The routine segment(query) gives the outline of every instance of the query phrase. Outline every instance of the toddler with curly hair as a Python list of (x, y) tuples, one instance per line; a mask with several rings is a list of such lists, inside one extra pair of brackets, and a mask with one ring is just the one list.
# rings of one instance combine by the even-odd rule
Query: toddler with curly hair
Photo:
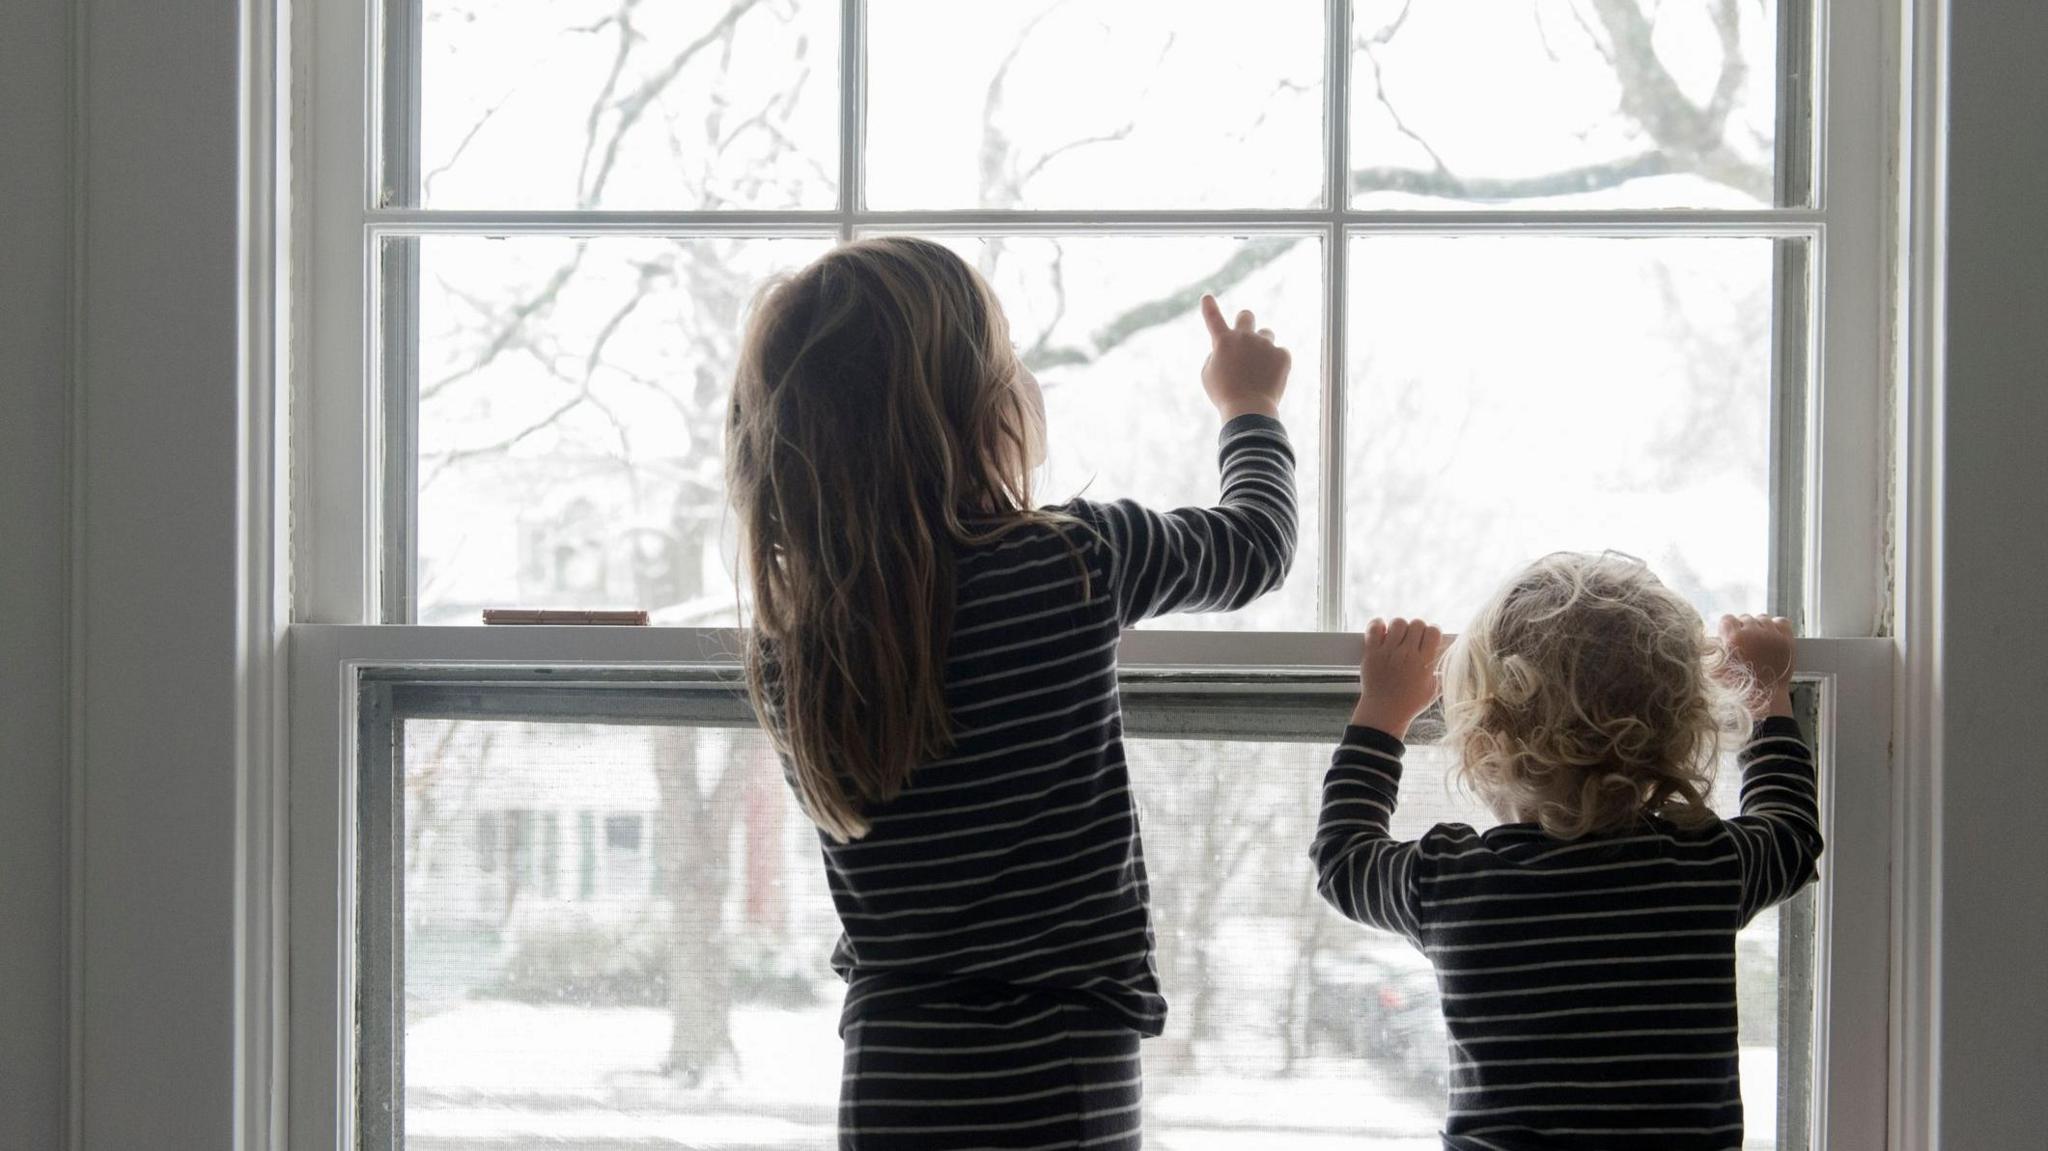
[[(1790, 897), (1813, 878), (1821, 844), (1813, 758), (1791, 713), (1793, 637), (1785, 619), (1725, 615), (1711, 638), (1692, 606), (1629, 557), (1562, 553), (1541, 559), (1506, 583), (1444, 653), (1440, 630), (1419, 620), (1373, 621), (1366, 634), (1360, 698), (1326, 779), (1314, 855), (1321, 895), (1351, 920), (1406, 936), (1430, 958), (1437, 973), (1450, 1049), (1449, 1100), (1443, 1143), (1451, 1151), (1517, 1151), (1564, 1148), (1736, 1149), (1744, 1142), (1737, 1041), (1735, 934), (1759, 912)], [(1505, 822), (1483, 832), (1462, 824), (1440, 824), (1413, 842), (1391, 837), (1407, 728), (1440, 692), (1461, 780)], [(1743, 735), (1741, 815), (1722, 820), (1707, 803), (1720, 753)]]

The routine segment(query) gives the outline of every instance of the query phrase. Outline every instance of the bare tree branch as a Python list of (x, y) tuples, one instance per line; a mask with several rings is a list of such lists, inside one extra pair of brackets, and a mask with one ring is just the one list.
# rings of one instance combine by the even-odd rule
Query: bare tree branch
[(1548, 23), (1544, 15), (1544, 7), (1540, 0), (1530, 8), (1533, 25), (1539, 42), (1542, 46), (1545, 56), (1553, 63), (1562, 63), (1562, 57), (1553, 42)]
[(431, 200), (432, 189), (436, 180), (458, 164), (473, 142), (510, 99), (519, 92), (522, 85), (515, 85), (494, 103), (473, 123), (445, 161), (425, 174), (421, 183), (421, 196), (423, 200)]
[(1615, 49), (1587, 16), (1577, 0), (1568, 0), (1566, 8), (1586, 37), (1593, 49), (1611, 69), (1616, 68)]
[(1615, 187), (1636, 179), (1667, 174), (1677, 170), (1663, 151), (1651, 151), (1618, 160), (1601, 162), (1524, 177), (1458, 177), (1446, 171), (1428, 172), (1398, 167), (1374, 167), (1353, 171), (1351, 182), (1353, 195), (1389, 191), (1479, 203), (1508, 201), (1586, 193)]
[(584, 361), (585, 380), (595, 373), (609, 344), (623, 325), (644, 303), (655, 281), (664, 278), (672, 278), (674, 274), (673, 263), (661, 260), (653, 260), (640, 263), (636, 269), (638, 277), (636, 287), (627, 300), (614, 310), (596, 332)]
[(492, 363), (507, 349), (515, 346), (527, 321), (551, 305), (581, 267), (586, 250), (586, 242), (578, 240), (570, 259), (555, 269), (532, 295), (511, 305), (505, 313), (505, 319), (486, 340), (483, 348), (468, 364), (422, 387), (420, 397), (422, 403), (433, 398), (450, 386), (481, 371)]
[(1086, 346), (1050, 346), (1039, 349), (1036, 360), (1026, 357), (1026, 364), (1034, 370), (1091, 362), (1144, 331), (1187, 316), (1205, 293), (1226, 291), (1301, 243), (1304, 237), (1262, 237), (1249, 241), (1210, 275), (1128, 309), (1093, 331)]
[(1420, 147), (1430, 160), (1436, 173), (1448, 176), (1449, 170), (1442, 157), (1428, 141), (1408, 124), (1394, 104), (1387, 91), (1380, 62), (1374, 49), (1369, 46), (1362, 49), (1362, 53), (1370, 64), (1376, 102), (1383, 108), (1397, 132)]
[(1004, 172), (1011, 159), (1010, 142), (999, 126), (1000, 114), (1010, 70), (1038, 27), (1055, 12), (1066, 6), (1072, 0), (1060, 0), (1040, 11), (1021, 28), (1017, 37), (992, 74), (983, 97), (983, 136), (980, 157), (980, 188), (983, 204), (1006, 206), (1014, 202), (1018, 188), (1014, 182), (1005, 187)]
[(617, 118), (611, 129), (596, 173), (579, 199), (579, 207), (595, 207), (615, 166), (625, 138), (657, 98), (696, 56), (725, 37), (739, 20), (759, 4), (762, 0), (736, 0), (723, 15), (705, 32), (678, 50), (665, 65), (639, 84), (632, 92), (612, 105)]
[(1012, 187), (1019, 190), (1053, 161), (1076, 150), (1098, 144), (1120, 141), (1127, 138), (1135, 128), (1134, 122), (1127, 122), (1119, 128), (1109, 132), (1084, 137), (1070, 141), (1047, 151), (1035, 162), (1014, 177)]
[(1724, 141), (1726, 121), (1745, 73), (1730, 9), (1716, 16), (1725, 52), (1715, 102), (1703, 109), (1688, 100), (1655, 51), (1652, 26), (1634, 0), (1590, 0), (1612, 46), (1615, 71), (1622, 90), (1621, 107), (1678, 166), (1768, 202), (1773, 194), (1769, 172), (1732, 154)]
[(1028, 367), (1034, 362), (1034, 358), (1043, 355), (1053, 334), (1064, 319), (1068, 309), (1068, 298), (1065, 275), (1065, 249), (1056, 239), (1052, 243), (1053, 257), (1049, 270), (1054, 299), (1054, 307), (1051, 315), (1045, 322), (1039, 335), (1029, 348), (1021, 354)]
[(1364, 55), (1371, 67), (1376, 102), (1380, 104), (1399, 133), (1419, 146), (1430, 159), (1436, 172), (1448, 175), (1449, 169), (1441, 156), (1427, 140), (1408, 125), (1394, 104), (1386, 88), (1383, 71), (1377, 50), (1389, 44), (1405, 25), (1412, 8), (1412, 0), (1406, 0), (1390, 22), (1371, 34), (1358, 37), (1353, 44), (1354, 52)]
[(639, 38), (632, 22), (632, 12), (639, 0), (623, 0), (617, 14), (609, 19), (619, 30), (618, 46), (606, 76), (591, 104), (586, 118), (584, 147), (579, 163), (577, 181), (579, 203), (591, 201), (587, 183), (591, 158), (600, 135), (600, 125), (604, 110), (616, 90), (634, 46)]
[(581, 394), (559, 405), (544, 416), (498, 442), (475, 447), (454, 449), (436, 455), (436, 468), (422, 479), (420, 487), (424, 488), (430, 485), (436, 477), (450, 466), (464, 460), (507, 452), (520, 443), (549, 428), (558, 420), (584, 403), (586, 397)]
[(1737, 0), (1723, 0), (1713, 9), (1712, 16), (1722, 53), (1721, 65), (1714, 90), (1705, 111), (1706, 117), (1724, 127), (1747, 78), (1748, 68), (1740, 46), (1740, 14)]

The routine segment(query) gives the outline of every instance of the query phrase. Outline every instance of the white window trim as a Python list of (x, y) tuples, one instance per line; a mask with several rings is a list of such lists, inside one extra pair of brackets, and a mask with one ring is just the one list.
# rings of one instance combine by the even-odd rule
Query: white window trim
[(1898, 127), (1900, 208), (1895, 219), (1898, 272), (1895, 278), (1899, 409), (1891, 431), (1899, 466), (1892, 482), (1897, 571), (1897, 659), (1891, 872), (1889, 1143), (1890, 1151), (1928, 1151), (1940, 1145), (1942, 871), (1945, 671), (1945, 399), (1948, 44), (1949, 0), (1906, 0), (1896, 34), (1901, 114)]
[[(1893, 852), (1913, 849), (1911, 828), (1895, 843), (1890, 752), (1896, 648), (1882, 634), (1890, 608), (1887, 513), (1893, 234), (1895, 13), (1858, 0), (1820, 0), (1814, 207), (1750, 212), (1350, 211), (1335, 190), (1345, 173), (1344, 109), (1327, 118), (1331, 208), (1321, 212), (853, 213), (860, 172), (842, 148), (841, 209), (830, 213), (608, 213), (570, 218), (560, 213), (374, 212), (372, 0), (325, 0), (295, 13), (293, 62), (299, 70), (293, 286), (301, 307), (294, 381), (290, 665), (289, 862), (271, 866), (284, 888), (269, 901), (288, 926), (289, 1008), (274, 1071), (250, 1068), (250, 1083), (269, 1082), (272, 1123), (289, 1097), (288, 1147), (353, 1150), (350, 948), (353, 875), (353, 679), (362, 668), (417, 665), (669, 667), (731, 661), (733, 632), (688, 629), (378, 628), (379, 401), (369, 383), (374, 305), (370, 234), (419, 226), (474, 231), (746, 232), (800, 222), (843, 235), (860, 226), (969, 230), (1321, 232), (1325, 247), (1355, 231), (1579, 232), (1611, 235), (1766, 234), (1809, 238), (1816, 318), (1802, 484), (1807, 522), (1801, 601), (1809, 637), (1800, 648), (1806, 675), (1822, 684), (1829, 754), (1822, 765), (1828, 845), (1817, 925), (1815, 1147), (1845, 1149), (1881, 1146), (1894, 1093), (1914, 1069), (1889, 1062), (1894, 1021), (1888, 960), (1902, 948), (1891, 923)], [(1337, 633), (1135, 633), (1125, 640), (1127, 666), (1257, 667), (1322, 672), (1355, 666), (1355, 639)], [(1341, 482), (1343, 312), (1332, 307), (1325, 326), (1324, 480)], [(1344, 102), (1345, 68), (1332, 67), (1325, 90), (1332, 109)], [(859, 59), (851, 36), (843, 40), (842, 66), (857, 91)], [(861, 0), (842, 0), (845, 30), (858, 29)], [(1326, 547), (1325, 579), (1341, 574), (1342, 554)], [(842, 100), (843, 128), (858, 127), (858, 108)], [(1349, 20), (1346, 0), (1330, 0), (1333, 19)], [(1328, 498), (1324, 517), (1341, 515), (1341, 500)], [(1331, 37), (1333, 66), (1348, 37)]]

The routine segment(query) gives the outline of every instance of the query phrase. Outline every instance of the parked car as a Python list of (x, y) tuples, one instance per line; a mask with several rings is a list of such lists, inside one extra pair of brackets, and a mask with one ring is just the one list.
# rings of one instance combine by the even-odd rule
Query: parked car
[(1385, 1064), (1419, 1088), (1442, 1091), (1447, 1079), (1448, 1059), (1435, 974), (1428, 960), (1404, 942), (1367, 939), (1357, 944), (1328, 950), (1316, 958), (1310, 990), (1310, 1052), (1370, 1059)]
[(1396, 1064), (1410, 1086), (1440, 1098), (1448, 1088), (1448, 1036), (1442, 1013), (1439, 987), (1433, 969), (1402, 972), (1379, 987), (1381, 1037), (1379, 1045), (1383, 1057)]

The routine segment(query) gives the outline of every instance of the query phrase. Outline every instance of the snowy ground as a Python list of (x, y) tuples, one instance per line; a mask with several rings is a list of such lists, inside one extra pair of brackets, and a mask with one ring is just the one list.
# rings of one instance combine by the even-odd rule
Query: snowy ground
[[(737, 1061), (728, 1072), (700, 1088), (683, 1089), (656, 1073), (668, 1039), (669, 1017), (660, 1009), (559, 1007), (476, 1000), (412, 1023), (406, 1040), (406, 1145), (410, 1151), (685, 1151), (807, 1151), (831, 1146), (839, 1073), (834, 1008), (736, 1010), (733, 1022)], [(1162, 1151), (1206, 1151), (1253, 1146), (1322, 1151), (1435, 1151), (1441, 1101), (1422, 1098), (1367, 1061), (1331, 1059), (1312, 1061), (1287, 1078), (1251, 1076), (1148, 1077), (1147, 1145)], [(1753, 1146), (1770, 1147), (1776, 1053), (1758, 1047), (1744, 1050), (1743, 1069)]]

